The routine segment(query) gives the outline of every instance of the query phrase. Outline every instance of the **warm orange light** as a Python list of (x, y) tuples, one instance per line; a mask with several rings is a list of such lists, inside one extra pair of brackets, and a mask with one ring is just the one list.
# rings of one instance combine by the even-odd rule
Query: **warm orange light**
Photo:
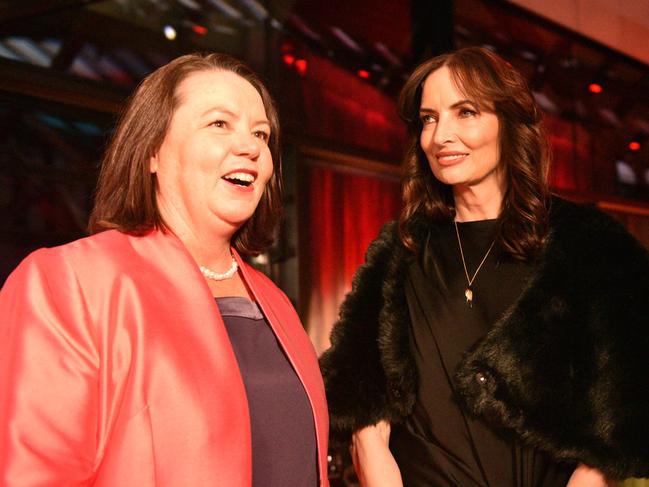
[(307, 69), (307, 61), (304, 59), (296, 59), (293, 64), (297, 72), (302, 76), (306, 75)]
[(206, 35), (208, 31), (208, 29), (201, 25), (195, 24), (191, 27), (193, 31), (193, 32), (199, 35)]
[(598, 83), (590, 83), (588, 86), (589, 93), (590, 92), (594, 94), (599, 94), (603, 92), (603, 86)]
[(628, 148), (632, 151), (636, 151), (640, 150), (641, 146), (641, 144), (640, 143), (636, 141), (633, 141), (628, 144)]
[(362, 69), (357, 70), (357, 74), (360, 78), (365, 79), (371, 78), (370, 77), (370, 72), (366, 70)]
[(283, 62), (287, 65), (289, 66), (293, 65), (293, 64), (295, 60), (295, 56), (291, 54), (284, 54), (282, 57)]

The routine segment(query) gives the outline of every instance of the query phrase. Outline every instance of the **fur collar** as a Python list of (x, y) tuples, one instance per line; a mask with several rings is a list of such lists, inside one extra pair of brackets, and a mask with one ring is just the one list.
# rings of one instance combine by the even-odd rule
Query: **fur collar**
[[(599, 468), (612, 477), (649, 476), (649, 442), (645, 436), (649, 419), (649, 375), (645, 366), (649, 348), (649, 255), (616, 221), (595, 209), (554, 199), (549, 237), (533, 277), (515, 304), (463, 360), (456, 374), (457, 393), (470, 411), (516, 433), (527, 442), (548, 451), (558, 459), (577, 460)], [(369, 247), (364, 265), (359, 268), (331, 336), (332, 346), (320, 359), (327, 390), (334, 439), (345, 439), (353, 431), (384, 418), (397, 423), (411, 412), (417, 388), (416, 368), (409, 352), (408, 315), (404, 284), (411, 256), (398, 242), (395, 222), (385, 225), (378, 239)]]

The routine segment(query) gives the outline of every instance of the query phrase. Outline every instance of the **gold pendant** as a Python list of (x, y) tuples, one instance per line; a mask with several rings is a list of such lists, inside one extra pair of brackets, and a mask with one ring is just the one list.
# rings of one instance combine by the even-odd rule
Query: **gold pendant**
[(467, 288), (464, 293), (466, 298), (467, 304), (471, 307), (472, 307), (473, 293), (471, 289), (472, 288)]

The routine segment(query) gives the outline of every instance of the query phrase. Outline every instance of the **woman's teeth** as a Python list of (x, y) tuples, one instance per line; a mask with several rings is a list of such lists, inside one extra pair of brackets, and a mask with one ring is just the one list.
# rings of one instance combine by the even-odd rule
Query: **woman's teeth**
[(438, 160), (442, 160), (447, 161), (453, 160), (464, 157), (468, 154), (454, 154), (456, 155), (452, 155), (440, 156), (439, 155)]
[(223, 178), (235, 184), (244, 186), (248, 186), (254, 182), (255, 178), (252, 174), (247, 173), (243, 172), (234, 172), (223, 176)]

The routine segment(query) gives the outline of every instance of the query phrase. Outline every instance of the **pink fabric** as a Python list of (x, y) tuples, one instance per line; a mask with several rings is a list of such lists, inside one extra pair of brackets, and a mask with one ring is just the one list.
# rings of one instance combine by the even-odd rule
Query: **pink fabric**
[[(231, 346), (215, 302), (193, 260), (177, 237), (156, 231), (140, 238), (109, 231), (59, 247), (36, 251), (25, 260), (8, 279), (0, 295), (0, 485), (16, 487), (39, 486), (247, 486), (251, 484), (250, 429), (245, 391)], [(244, 264), (237, 255), (245, 279), (260, 305), (303, 384), (311, 402), (316, 428), (321, 486), (327, 486), (326, 469), (328, 422), (324, 392), (315, 354), (295, 312), (285, 295), (264, 275)]]

